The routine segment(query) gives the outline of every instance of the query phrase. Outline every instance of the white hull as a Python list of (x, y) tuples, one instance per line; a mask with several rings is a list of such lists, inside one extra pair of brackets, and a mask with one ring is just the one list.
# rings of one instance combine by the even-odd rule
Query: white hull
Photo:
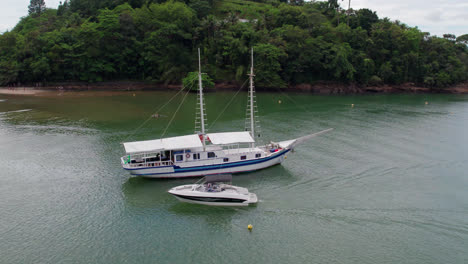
[[(135, 169), (127, 169), (132, 175), (136, 175), (148, 178), (175, 178), (196, 177), (214, 174), (236, 173), (253, 171), (263, 169), (274, 165), (279, 164), (284, 160), (286, 153), (290, 150), (282, 150), (282, 151), (273, 155), (273, 157), (265, 158), (265, 161), (261, 161), (261, 159), (256, 163), (252, 164), (240, 165), (235, 165), (225, 164), (202, 166), (207, 168), (203, 170), (189, 167), (177, 168), (170, 166), (149, 168)], [(255, 160), (248, 160), (244, 162), (247, 163), (255, 162)], [(217, 167), (226, 167), (224, 168), (215, 168)], [(185, 169), (188, 172), (184, 172)]]
[(218, 189), (211, 189), (207, 192), (207, 186), (203, 185), (194, 184), (192, 185), (184, 185), (175, 187), (169, 190), (168, 192), (176, 197), (179, 201), (195, 204), (200, 204), (214, 206), (246, 206), (257, 203), (258, 200), (256, 194), (248, 192), (246, 188), (224, 184), (216, 185)]
[(249, 204), (247, 201), (242, 203), (232, 203), (214, 202), (210, 202), (196, 201), (188, 199), (180, 198), (182, 197), (175, 196), (179, 201), (188, 203), (197, 204), (207, 205), (214, 206), (249, 206)]

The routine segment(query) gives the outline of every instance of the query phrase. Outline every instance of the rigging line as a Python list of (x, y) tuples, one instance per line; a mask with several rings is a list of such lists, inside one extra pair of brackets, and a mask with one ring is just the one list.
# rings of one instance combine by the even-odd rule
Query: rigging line
[[(266, 81), (270, 84), (277, 90), (285, 97), (298, 107), (305, 111), (306, 112), (312, 114), (312, 112), (311, 112), (301, 105), (300, 105), (294, 100), (293, 99), (278, 88), (274, 86), (274, 84), (272, 82), (265, 78)], [(259, 75), (258, 72), (257, 75)], [(260, 76), (262, 76), (261, 73)]]
[(186, 88), (184, 87), (181, 88), (175, 95), (155, 112), (154, 111), (157, 107), (153, 109), (152, 114), (150, 115), (148, 119), (147, 119), (137, 128), (128, 136), (126, 137), (124, 141), (126, 141), (135, 134), (151, 119), (154, 114), (153, 113), (159, 113), (165, 107), (181, 92)]
[(165, 134), (167, 130), (171, 124), (175, 117), (177, 113), (183, 104), (183, 103), (185, 100), (190, 91), (190, 89), (188, 89), (187, 92), (183, 98), (177, 109), (173, 115), (171, 119), (166, 127), (164, 131), (161, 135), (160, 139), (162, 139), (162, 138)]
[(225, 107), (220, 113), (208, 129), (209, 130), (213, 127), (216, 122), (226, 110), (230, 105), (233, 101), (237, 95), (245, 85), (247, 83), (248, 79), (246, 79), (246, 80), (240, 87), (236, 93), (231, 99), (227, 105)]

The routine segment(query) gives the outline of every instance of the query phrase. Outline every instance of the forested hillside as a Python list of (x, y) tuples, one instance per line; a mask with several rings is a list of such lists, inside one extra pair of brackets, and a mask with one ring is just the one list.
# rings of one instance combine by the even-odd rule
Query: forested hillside
[(256, 85), (263, 87), (287, 87), (291, 85), (321, 81), (334, 81), (364, 85), (395, 84), (410, 82), (433, 88), (445, 87), (468, 80), (468, 35), (456, 37), (448, 34), (440, 38), (410, 27), (400, 22), (378, 17), (376, 13), (367, 9), (346, 11), (338, 9), (338, 1), (316, 2), (263, 0), (259, 1), (231, 0), (187, 0), (183, 1), (119, 0), (66, 0), (56, 9), (48, 9), (42, 6), (31, 8), (36, 0), (32, 0), (29, 13), (11, 31), (0, 34), (0, 85), (20, 83), (42, 83), (72, 81), (92, 82), (126, 80), (141, 80), (159, 83), (180, 83), (187, 73), (196, 69), (196, 51), (199, 46), (202, 50), (203, 69), (216, 81), (244, 81), (249, 65), (249, 48), (254, 47), (256, 70)]

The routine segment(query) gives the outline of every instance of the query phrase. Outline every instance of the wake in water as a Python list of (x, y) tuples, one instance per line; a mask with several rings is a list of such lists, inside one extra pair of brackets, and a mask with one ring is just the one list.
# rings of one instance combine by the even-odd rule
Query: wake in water
[(86, 135), (90, 134), (91, 135), (96, 134), (99, 132), (97, 129), (89, 128), (74, 126), (49, 125), (48, 125), (16, 125), (15, 128), (18, 129), (23, 129), (44, 133), (50, 133), (55, 134), (53, 133), (64, 134), (71, 134)]
[(12, 111), (0, 112), (0, 114), (5, 114), (14, 113), (27, 112), (33, 110), (31, 109), (24, 109), (20, 110), (16, 110)]

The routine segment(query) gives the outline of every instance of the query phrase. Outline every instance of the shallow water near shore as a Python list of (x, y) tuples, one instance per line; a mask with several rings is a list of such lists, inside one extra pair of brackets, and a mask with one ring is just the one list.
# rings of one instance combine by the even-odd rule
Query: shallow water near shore
[[(120, 168), (119, 158), (124, 154), (121, 142), (159, 138), (179, 106), (185, 94), (155, 91), (151, 92), (113, 92), (91, 93), (55, 92), (39, 96), (0, 95), (0, 263), (310, 263), (468, 263), (468, 95), (400, 95), (322, 96), (303, 94), (257, 93), (263, 142), (291, 139), (332, 127), (334, 131), (311, 140), (291, 153), (282, 164), (260, 171), (235, 175), (232, 184), (245, 187), (259, 196), (259, 205), (243, 208), (221, 208), (181, 203), (166, 192), (172, 187), (197, 181), (196, 179), (156, 180), (133, 177)], [(243, 130), (246, 104), (246, 93), (218, 92), (206, 94), (208, 125), (211, 132)], [(174, 136), (193, 133), (194, 125), (196, 94), (189, 94), (164, 136)], [(173, 101), (163, 110), (158, 109), (175, 95)], [(148, 118), (157, 112), (165, 117), (155, 119)], [(252, 233), (247, 230), (247, 224), (253, 224)], [(232, 100), (231, 105), (223, 112), (224, 107)]]

